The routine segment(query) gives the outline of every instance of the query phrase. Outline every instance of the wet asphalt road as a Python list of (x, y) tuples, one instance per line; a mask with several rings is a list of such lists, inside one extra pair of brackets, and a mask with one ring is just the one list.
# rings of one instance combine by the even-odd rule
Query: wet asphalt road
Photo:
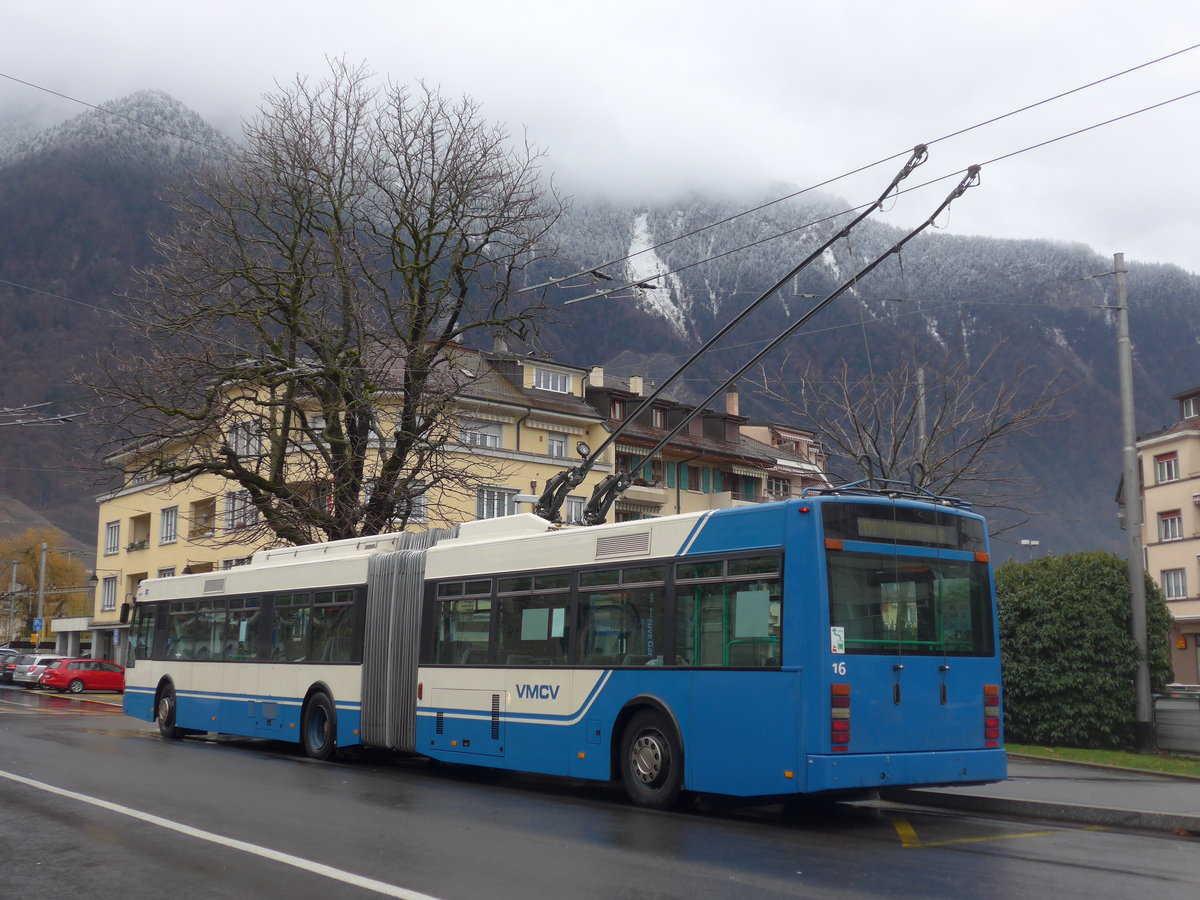
[(651, 813), (629, 806), (618, 791), (605, 786), (431, 766), (418, 759), (380, 757), (316, 764), (284, 745), (227, 739), (164, 742), (151, 726), (120, 715), (116, 697), (72, 697), (0, 687), (0, 889), (7, 896), (114, 898), (183, 897), (343, 898), (366, 897), (508, 898), (965, 897), (1195, 898), (1200, 895), (1200, 848), (1187, 840), (861, 805), (844, 805), (788, 819), (777, 806)]

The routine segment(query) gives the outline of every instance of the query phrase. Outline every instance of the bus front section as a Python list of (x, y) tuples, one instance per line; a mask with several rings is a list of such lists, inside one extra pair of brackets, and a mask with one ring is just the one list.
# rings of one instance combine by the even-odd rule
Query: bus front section
[(1006, 778), (1006, 759), (1002, 736), (1000, 662), (997, 640), (997, 615), (984, 520), (961, 506), (887, 497), (827, 496), (820, 503), (827, 591), (828, 632), (822, 689), (819, 698), (810, 698), (810, 722), (806, 771), (808, 791), (849, 791), (897, 786), (981, 783)]

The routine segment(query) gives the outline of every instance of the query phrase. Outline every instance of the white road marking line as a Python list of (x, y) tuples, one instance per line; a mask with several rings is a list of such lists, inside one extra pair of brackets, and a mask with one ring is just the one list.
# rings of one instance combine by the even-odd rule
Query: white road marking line
[(1, 770), (0, 777), (17, 783), (88, 804), (192, 837), (274, 861), (354, 886), (404, 900), (438, 900), (430, 895), (410, 890), (254, 844), (230, 838), (97, 798), (61, 788)]

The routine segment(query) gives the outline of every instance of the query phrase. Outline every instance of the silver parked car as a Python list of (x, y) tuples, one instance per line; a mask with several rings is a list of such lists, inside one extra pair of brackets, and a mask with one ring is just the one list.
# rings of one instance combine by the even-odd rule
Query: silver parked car
[(35, 688), (39, 687), (41, 675), (49, 662), (66, 657), (55, 654), (32, 654), (21, 657), (14, 671), (13, 678), (14, 683), (22, 685), (27, 688)]

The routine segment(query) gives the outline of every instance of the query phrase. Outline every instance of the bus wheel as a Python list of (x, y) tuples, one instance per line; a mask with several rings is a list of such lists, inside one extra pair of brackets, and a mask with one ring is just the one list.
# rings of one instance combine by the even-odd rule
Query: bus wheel
[(683, 761), (682, 748), (673, 728), (660, 713), (650, 710), (642, 710), (633, 716), (623, 733), (620, 754), (621, 775), (626, 792), (633, 804), (654, 809), (665, 809), (673, 807), (680, 801), (683, 773)]
[(336, 715), (333, 703), (325, 692), (320, 692), (313, 695), (305, 706), (302, 716), (301, 729), (302, 744), (306, 755), (316, 760), (327, 760), (333, 756), (336, 749)]
[(183, 729), (176, 726), (176, 699), (173, 687), (167, 685), (160, 693), (155, 712), (155, 719), (161, 736), (166, 739), (177, 740), (183, 737)]

